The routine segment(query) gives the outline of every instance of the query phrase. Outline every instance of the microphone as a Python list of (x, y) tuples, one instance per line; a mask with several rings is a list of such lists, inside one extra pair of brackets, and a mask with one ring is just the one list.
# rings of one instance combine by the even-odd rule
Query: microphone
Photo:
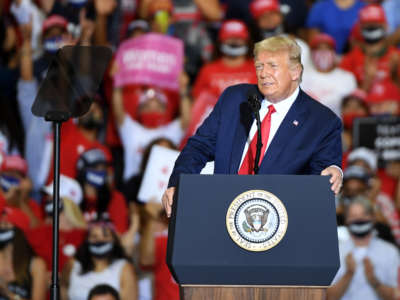
[[(257, 136), (256, 153), (254, 163), (254, 174), (258, 174), (259, 168), (259, 163), (261, 152), (262, 146), (261, 125), (259, 111), (261, 107), (261, 103), (257, 89), (253, 87), (248, 90), (247, 95), (247, 101), (255, 116), (257, 128)], [(250, 150), (249, 148), (248, 151)]]

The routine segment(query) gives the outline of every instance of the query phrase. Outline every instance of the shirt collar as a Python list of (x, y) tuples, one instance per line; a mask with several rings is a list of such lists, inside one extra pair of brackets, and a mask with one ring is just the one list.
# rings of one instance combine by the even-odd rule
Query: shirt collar
[(297, 87), (295, 91), (288, 97), (287, 98), (282, 100), (277, 103), (273, 103), (264, 98), (262, 102), (262, 105), (268, 107), (269, 105), (273, 105), (275, 109), (276, 113), (286, 115), (290, 108), (297, 98), (297, 97), (299, 93), (299, 87)]

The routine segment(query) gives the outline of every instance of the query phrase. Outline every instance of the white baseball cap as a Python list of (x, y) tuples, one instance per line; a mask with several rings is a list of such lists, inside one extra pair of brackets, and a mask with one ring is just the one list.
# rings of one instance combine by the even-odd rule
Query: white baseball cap
[(365, 147), (360, 147), (355, 149), (349, 154), (348, 158), (348, 162), (350, 163), (356, 160), (362, 160), (366, 162), (373, 171), (376, 171), (377, 167), (377, 157), (376, 153), (372, 150)]
[[(80, 185), (75, 179), (68, 177), (64, 175), (60, 175), (60, 198), (64, 198), (65, 197), (73, 201), (76, 205), (80, 205), (81, 202), (83, 197), (82, 189), (81, 189)], [(47, 194), (51, 196), (53, 196), (53, 182), (43, 188), (42, 190)]]

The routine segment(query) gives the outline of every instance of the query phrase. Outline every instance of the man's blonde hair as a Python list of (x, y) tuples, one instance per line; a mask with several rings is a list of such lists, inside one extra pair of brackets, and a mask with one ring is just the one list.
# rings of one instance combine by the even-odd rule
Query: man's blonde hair
[(301, 61), (301, 48), (293, 38), (287, 36), (281, 35), (277, 35), (279, 36), (274, 36), (263, 40), (255, 44), (254, 49), (254, 57), (257, 58), (258, 54), (265, 51), (268, 52), (282, 52), (284, 51), (288, 53), (290, 64), (293, 66), (301, 65), (300, 66), (303, 71), (303, 67)]

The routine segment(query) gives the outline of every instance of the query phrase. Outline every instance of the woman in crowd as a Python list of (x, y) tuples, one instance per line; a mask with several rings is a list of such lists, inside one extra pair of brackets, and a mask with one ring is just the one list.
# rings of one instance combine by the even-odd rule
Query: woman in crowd
[(4, 207), (0, 221), (0, 300), (7, 300), (18, 299), (29, 300), (41, 300), (45, 299), (47, 290), (46, 267), (45, 262), (40, 258), (35, 256), (26, 239), (22, 230), (13, 224), (13, 218), (12, 211)]
[(76, 256), (66, 266), (63, 272), (62, 281), (62, 299), (79, 300), (86, 300), (91, 289), (96, 285), (107, 283), (119, 292), (122, 300), (137, 300), (136, 276), (133, 267), (125, 257), (118, 238), (111, 223), (107, 221), (99, 221), (91, 224), (89, 227), (87, 238), (78, 250)]

